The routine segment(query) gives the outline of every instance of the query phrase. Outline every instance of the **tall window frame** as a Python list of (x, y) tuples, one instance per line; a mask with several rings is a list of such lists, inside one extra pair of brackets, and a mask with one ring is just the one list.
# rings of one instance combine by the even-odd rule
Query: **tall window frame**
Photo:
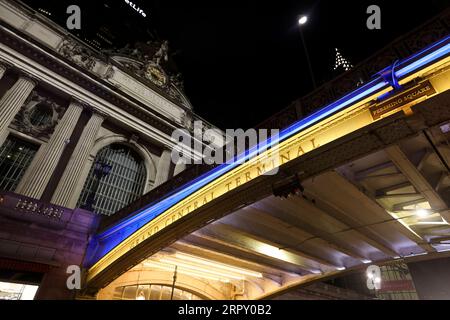
[(100, 149), (95, 158), (76, 206), (90, 210), (98, 214), (111, 215), (135, 200), (141, 196), (144, 192), (147, 173), (145, 165), (145, 161), (141, 155), (130, 146), (120, 143), (114, 143)]
[(0, 145), (0, 190), (5, 191), (15, 191), (15, 190), (20, 182), (35, 156), (40, 146), (11, 134), (10, 133), (1, 147)]

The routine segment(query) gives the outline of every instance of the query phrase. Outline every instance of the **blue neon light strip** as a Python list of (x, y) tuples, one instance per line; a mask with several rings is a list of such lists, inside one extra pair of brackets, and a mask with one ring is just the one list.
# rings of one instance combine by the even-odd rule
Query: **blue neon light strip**
[[(303, 130), (363, 99), (389, 87), (389, 84), (380, 77), (378, 77), (336, 101), (288, 127), (282, 131), (277, 139), (269, 139), (264, 141), (240, 154), (234, 162), (223, 164), (202, 175), (186, 185), (179, 188), (171, 195), (155, 204), (150, 204), (135, 215), (121, 221), (114, 226), (97, 235), (92, 239), (89, 250), (95, 251), (88, 253), (88, 257), (87, 266), (91, 266), (124, 240), (152, 220), (179, 202), (224, 174), (257, 155), (262, 151), (283, 141)], [(450, 44), (442, 45), (450, 39), (449, 36), (416, 54), (400, 62), (397, 66), (396, 76), (400, 79), (413, 72), (416, 72), (425, 66), (437, 61), (450, 53)], [(414, 59), (414, 61), (406, 65), (404, 64)]]
[(396, 72), (396, 76), (399, 78), (403, 78), (404, 77), (408, 74), (414, 72), (419, 68), (432, 62), (444, 56), (449, 53), (450, 49), (450, 44), (447, 44), (428, 55), (416, 61), (401, 69)]

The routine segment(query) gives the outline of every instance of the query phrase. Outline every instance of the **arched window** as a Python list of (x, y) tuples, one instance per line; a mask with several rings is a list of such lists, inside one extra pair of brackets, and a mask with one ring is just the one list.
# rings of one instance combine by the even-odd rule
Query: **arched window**
[(179, 288), (170, 286), (155, 284), (142, 284), (138, 285), (133, 285), (116, 287), (114, 293), (113, 300), (180, 300), (203, 300), (203, 298), (196, 294)]
[(27, 142), (13, 136), (8, 136), (4, 143), (0, 149), (0, 190), (9, 191), (14, 191), (20, 181), (38, 149), (38, 146)]
[(144, 162), (140, 156), (134, 151), (128, 147), (120, 144), (112, 144), (101, 149), (97, 155), (92, 166), (78, 202), (77, 206), (100, 214), (111, 215), (136, 199), (143, 194), (146, 176), (146, 172)]

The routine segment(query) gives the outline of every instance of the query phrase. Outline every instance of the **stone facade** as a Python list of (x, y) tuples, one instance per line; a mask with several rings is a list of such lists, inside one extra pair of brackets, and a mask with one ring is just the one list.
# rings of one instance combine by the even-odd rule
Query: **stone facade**
[[(80, 196), (95, 172), (92, 168), (99, 163), (98, 155), (112, 145), (128, 150), (142, 167), (143, 176), (139, 178), (140, 188), (132, 190), (136, 198), (185, 170), (184, 165), (172, 166), (170, 154), (176, 143), (170, 136), (176, 128), (192, 130), (192, 122), (196, 117), (188, 100), (182, 93), (179, 77), (168, 78), (163, 89), (139, 74), (133, 72), (118, 59), (90, 48), (48, 19), (17, 2), (0, 0), (0, 142), (1, 154), (0, 217), (0, 280), (7, 280), (4, 275), (40, 270), (40, 285), (36, 299), (66, 299), (75, 297), (75, 291), (66, 289), (67, 265), (82, 265), (87, 244), (98, 223), (99, 216), (91, 211), (78, 208)], [(123, 181), (111, 179), (103, 188), (130, 189)], [(97, 187), (92, 193), (99, 199)], [(24, 153), (24, 146), (28, 146), (31, 151)], [(11, 173), (22, 170), (21, 175)], [(124, 172), (127, 168), (116, 171)]]

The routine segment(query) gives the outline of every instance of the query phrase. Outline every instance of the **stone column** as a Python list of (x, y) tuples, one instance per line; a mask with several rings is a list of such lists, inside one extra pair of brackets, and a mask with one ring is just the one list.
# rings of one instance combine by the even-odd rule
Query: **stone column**
[(54, 171), (78, 121), (84, 106), (77, 102), (71, 102), (64, 114), (62, 118), (57, 125), (47, 144), (41, 146), (27, 171), (18, 186), (15, 192), (37, 199), (39, 199), (42, 195)]
[(54, 204), (71, 208), (75, 206), (84, 182), (82, 175), (83, 170), (87, 161), (95, 141), (98, 132), (104, 119), (102, 115), (94, 113), (84, 128), (70, 160), (59, 182), (51, 201)]
[(8, 68), (8, 65), (1, 61), (0, 62), (0, 78), (1, 80), (4, 74)]
[(8, 127), (13, 120), (15, 116), (19, 111), (30, 94), (34, 88), (37, 84), (37, 81), (26, 76), (22, 75), (10, 89), (3, 96), (0, 101), (0, 145), (2, 145), (6, 138), (8, 134)]
[(174, 176), (175, 176), (180, 173), (186, 169), (186, 164), (180, 160), (180, 162), (176, 164), (176, 165), (174, 169)]
[(156, 187), (161, 184), (164, 183), (168, 179), (171, 162), (171, 151), (169, 150), (163, 150), (162, 154), (158, 163), (155, 181), (154, 183), (154, 187)]

